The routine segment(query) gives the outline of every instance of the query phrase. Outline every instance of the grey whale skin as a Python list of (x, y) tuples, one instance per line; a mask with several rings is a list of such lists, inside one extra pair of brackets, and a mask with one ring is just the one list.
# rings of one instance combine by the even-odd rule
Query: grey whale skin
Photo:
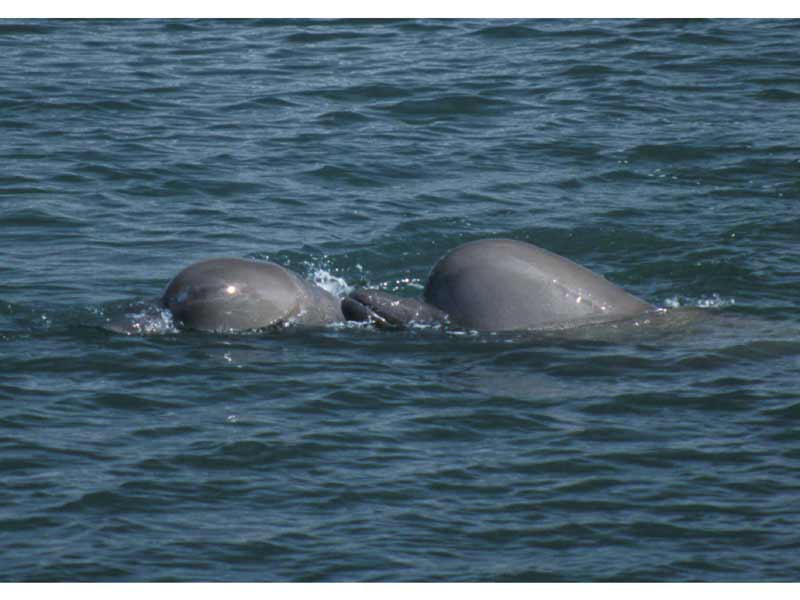
[(508, 239), (486, 239), (467, 243), (454, 249), (435, 264), (428, 278), (422, 299), (403, 298), (375, 289), (357, 288), (341, 301), (317, 285), (274, 263), (231, 258), (215, 258), (194, 263), (180, 271), (168, 284), (161, 297), (152, 302), (138, 303), (123, 318), (112, 320), (108, 326), (110, 330), (129, 334), (147, 332), (152, 324), (158, 327), (161, 307), (170, 310), (175, 324), (181, 328), (212, 332), (247, 331), (293, 324), (316, 326), (351, 320), (373, 322), (377, 327), (403, 328), (413, 322), (437, 325), (447, 324), (478, 331), (567, 329), (585, 325), (625, 320), (656, 309), (602, 277), (563, 257), (527, 243)]
[(195, 263), (182, 270), (169, 283), (161, 298), (161, 305), (170, 310), (175, 321), (185, 328), (203, 331), (218, 332), (241, 331), (289, 324), (320, 325), (342, 321), (343, 317), (338, 299), (312, 282), (307, 281), (285, 268), (270, 262), (260, 262), (235, 258), (215, 258)]
[(373, 320), (378, 326), (403, 327), (410, 322), (433, 323), (449, 322), (457, 326), (479, 331), (501, 331), (572, 328), (582, 325), (624, 320), (654, 310), (653, 306), (634, 296), (598, 275), (568, 259), (528, 243), (507, 239), (486, 239), (467, 243), (453, 250), (437, 262), (429, 275), (422, 300), (402, 298), (377, 290), (359, 289), (352, 292), (342, 303), (343, 314), (350, 320)]

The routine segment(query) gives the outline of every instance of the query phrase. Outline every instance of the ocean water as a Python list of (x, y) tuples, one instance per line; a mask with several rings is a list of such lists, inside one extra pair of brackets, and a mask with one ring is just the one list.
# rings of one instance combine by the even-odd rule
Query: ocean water
[[(791, 20), (629, 21), (1, 21), (0, 30), (0, 581), (792, 581), (800, 570), (800, 23)], [(343, 296), (352, 286), (372, 285), (406, 296), (419, 295), (433, 262), (459, 244), (490, 236), (528, 241), (573, 259), (674, 315), (688, 309), (699, 317), (607, 336), (540, 336), (435, 330), (381, 331), (355, 324), (223, 336), (177, 331), (168, 316), (146, 336), (113, 334), (104, 325), (132, 302), (158, 295), (173, 275), (192, 262), (217, 255), (273, 260)]]

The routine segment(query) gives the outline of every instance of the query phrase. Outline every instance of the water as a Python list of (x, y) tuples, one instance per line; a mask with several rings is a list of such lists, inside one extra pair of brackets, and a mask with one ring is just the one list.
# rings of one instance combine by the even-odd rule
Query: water
[[(800, 326), (797, 321), (800, 248), (800, 24), (795, 21), (288, 21), (1, 22), (0, 38), (0, 579), (75, 581), (406, 581), (795, 580), (800, 569)], [(372, 285), (407, 296), (418, 295), (433, 262), (460, 243), (486, 237), (507, 237), (536, 243), (585, 265), (660, 307), (699, 310), (700, 320), (606, 338), (483, 334), (425, 329), (391, 333), (353, 325), (255, 335), (206, 335), (157, 326), (154, 335), (123, 336), (102, 328), (109, 316), (135, 300), (157, 296), (171, 277), (190, 262), (216, 255), (276, 260), (341, 295), (349, 286)]]

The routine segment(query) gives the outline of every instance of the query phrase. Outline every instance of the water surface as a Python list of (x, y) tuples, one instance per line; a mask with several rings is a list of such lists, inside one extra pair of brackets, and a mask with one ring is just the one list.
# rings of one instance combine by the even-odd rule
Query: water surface
[[(797, 319), (800, 253), (800, 25), (794, 21), (6, 21), (0, 22), (0, 548), (0, 579), (7, 581), (539, 581), (793, 581), (800, 570), (800, 326)], [(609, 338), (478, 334), (420, 329), (392, 333), (353, 325), (246, 335), (209, 335), (162, 328), (159, 335), (122, 336), (102, 328), (110, 314), (133, 299), (157, 296), (174, 273), (197, 259), (228, 256), (274, 260), (342, 295), (349, 286), (372, 285), (407, 296), (419, 295), (432, 263), (461, 242), (502, 236), (534, 243), (585, 265), (659, 307), (698, 309), (703, 318), (670, 328)]]

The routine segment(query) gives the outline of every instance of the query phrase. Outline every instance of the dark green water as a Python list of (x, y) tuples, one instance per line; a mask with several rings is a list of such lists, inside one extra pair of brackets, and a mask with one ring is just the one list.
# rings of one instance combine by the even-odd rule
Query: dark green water
[[(800, 23), (793, 21), (40, 22), (4, 21), (0, 34), (0, 580), (401, 581), (796, 580), (800, 571), (800, 107)], [(450, 248), (485, 236), (530, 241), (579, 262), (660, 307), (695, 307), (702, 318), (607, 338), (477, 334), (423, 329), (389, 333), (353, 325), (255, 335), (210, 335), (175, 331), (167, 322), (152, 336), (123, 336), (102, 329), (107, 318), (133, 299), (157, 296), (172, 276), (191, 262), (216, 255), (275, 260), (343, 295), (348, 286), (373, 285), (408, 296), (419, 294), (431, 265)]]

